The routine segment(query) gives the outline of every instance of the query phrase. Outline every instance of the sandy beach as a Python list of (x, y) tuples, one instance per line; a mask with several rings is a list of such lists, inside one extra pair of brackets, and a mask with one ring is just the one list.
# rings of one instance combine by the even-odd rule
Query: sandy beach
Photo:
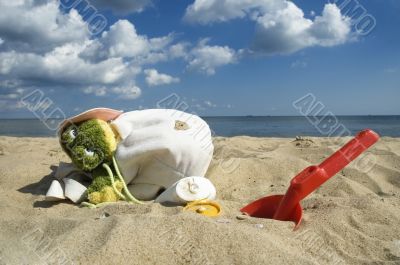
[(382, 138), (367, 154), (375, 164), (353, 163), (329, 181), (303, 202), (304, 214), (303, 223), (297, 231), (293, 231), (293, 223), (253, 218), (238, 218), (240, 208), (258, 198), (268, 195), (284, 193), (292, 177), (309, 165), (319, 163), (340, 147), (339, 143), (326, 138), (262, 138), (240, 137), (214, 139), (215, 149), (214, 158), (207, 174), (216, 187), (218, 200), (224, 210), (218, 218), (210, 218), (182, 211), (182, 207), (164, 207), (158, 204), (136, 205), (121, 203), (94, 210), (80, 207), (66, 201), (54, 203), (44, 201), (45, 194), (60, 161), (70, 162), (68, 158), (62, 151), (56, 138), (28, 138), (0, 137), (0, 264), (239, 264), (400, 264), (400, 138)]

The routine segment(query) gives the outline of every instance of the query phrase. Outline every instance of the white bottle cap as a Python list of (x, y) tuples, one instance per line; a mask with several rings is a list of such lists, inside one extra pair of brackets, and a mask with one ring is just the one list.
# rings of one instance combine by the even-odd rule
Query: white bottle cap
[(209, 179), (203, 177), (194, 176), (181, 179), (175, 183), (165, 191), (158, 197), (156, 198), (155, 202), (162, 203), (170, 203), (185, 204), (189, 202), (198, 200), (207, 199), (215, 199), (216, 194), (216, 190), (214, 186)]

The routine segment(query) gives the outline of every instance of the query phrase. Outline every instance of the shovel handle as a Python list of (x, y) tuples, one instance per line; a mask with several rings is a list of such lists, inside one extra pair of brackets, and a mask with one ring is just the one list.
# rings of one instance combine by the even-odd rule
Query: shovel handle
[(356, 158), (379, 140), (379, 135), (371, 130), (367, 129), (357, 134), (357, 136), (350, 141), (344, 146), (323, 162), (318, 166), (314, 166), (308, 167), (291, 180), (290, 187), (282, 200), (274, 216), (275, 219), (285, 220), (286, 216), (288, 216), (297, 204), (315, 190), (345, 167)]
[(328, 158), (317, 167), (311, 167), (306, 171), (292, 179), (291, 184), (300, 194), (300, 200), (304, 199), (307, 196), (314, 191), (329, 179), (335, 175), (365, 151), (379, 140), (379, 135), (371, 130), (367, 129), (357, 134), (357, 136), (350, 141), (343, 147)]

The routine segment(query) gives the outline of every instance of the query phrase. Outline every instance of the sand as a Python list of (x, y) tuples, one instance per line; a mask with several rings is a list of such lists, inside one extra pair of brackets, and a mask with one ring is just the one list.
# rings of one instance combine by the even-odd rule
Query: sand
[(80, 207), (68, 202), (52, 203), (44, 201), (44, 195), (53, 177), (54, 171), (60, 161), (70, 161), (62, 152), (55, 138), (26, 138), (0, 137), (0, 264), (233, 264), (400, 264), (400, 138), (382, 138), (360, 161), (375, 161), (373, 168), (366, 162), (352, 164), (322, 186), (319, 190), (303, 201), (304, 220), (298, 231), (293, 231), (293, 223), (253, 218), (237, 218), (241, 207), (258, 198), (267, 195), (284, 193), (291, 178), (304, 168), (312, 164), (317, 164), (338, 148), (340, 143), (327, 138), (308, 138), (295, 141), (291, 139), (238, 137), (228, 138), (215, 138), (215, 155), (207, 175), (217, 187), (218, 200), (224, 211), (219, 218), (209, 218), (193, 213), (182, 212), (182, 207), (164, 207), (157, 204), (141, 205), (131, 205), (123, 202), (95, 210)]

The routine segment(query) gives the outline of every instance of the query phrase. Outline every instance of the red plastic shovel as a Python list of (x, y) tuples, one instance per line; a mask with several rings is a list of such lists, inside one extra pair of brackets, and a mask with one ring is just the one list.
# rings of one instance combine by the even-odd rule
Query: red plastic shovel
[(364, 130), (348, 143), (318, 166), (310, 166), (304, 170), (291, 180), (290, 185), (285, 195), (275, 195), (262, 198), (249, 204), (241, 209), (241, 212), (245, 213), (253, 217), (274, 219), (284, 221), (291, 221), (296, 224), (295, 229), (299, 226), (303, 214), (300, 202), (302, 200), (319, 187), (330, 178), (336, 174), (362, 153), (378, 141), (379, 135), (371, 130)]

